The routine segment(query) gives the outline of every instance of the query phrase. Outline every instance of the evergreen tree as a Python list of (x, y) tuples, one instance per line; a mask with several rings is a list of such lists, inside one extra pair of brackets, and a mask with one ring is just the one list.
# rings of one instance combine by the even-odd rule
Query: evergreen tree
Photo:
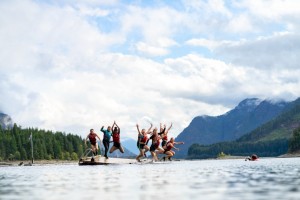
[(0, 125), (0, 160), (22, 160), (31, 159), (31, 144), (29, 138), (32, 132), (33, 141), (34, 159), (38, 160), (39, 159), (78, 159), (78, 155), (81, 155), (83, 151), (83, 146), (84, 142), (81, 137), (77, 136), (78, 135), (67, 134), (60, 132), (55, 132), (50, 131), (40, 130), (36, 128), (27, 128), (23, 129), (16, 124), (10, 129), (3, 129)]
[(293, 131), (293, 135), (289, 142), (289, 152), (291, 153), (295, 152), (300, 151), (300, 128), (297, 129)]

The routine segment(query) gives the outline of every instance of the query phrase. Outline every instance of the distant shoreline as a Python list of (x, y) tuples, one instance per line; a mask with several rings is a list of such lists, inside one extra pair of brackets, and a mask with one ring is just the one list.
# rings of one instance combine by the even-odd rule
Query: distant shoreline
[(278, 158), (291, 158), (300, 157), (300, 152), (295, 152), (297, 153), (289, 153), (278, 156)]
[[(65, 165), (78, 164), (78, 161), (76, 160), (70, 160), (72, 161), (66, 160), (34, 160), (33, 166), (34, 165)], [(25, 161), (0, 161), (0, 167), (11, 166), (29, 166), (31, 163), (31, 161), (27, 160)], [(225, 156), (223, 157), (207, 159), (193, 159), (190, 161), (195, 160), (221, 160), (240, 159), (244, 159), (247, 157), (243, 156)], [(289, 153), (285, 154), (275, 157), (267, 157), (270, 158), (295, 158), (300, 157), (300, 152), (296, 152), (298, 153)], [(260, 158), (264, 158), (266, 157), (262, 157)], [(185, 159), (181, 159), (179, 160), (183, 160)]]
[[(297, 153), (289, 153), (285, 154), (275, 157), (267, 157), (270, 158), (293, 158), (300, 157), (300, 152), (295, 152)], [(245, 156), (226, 156), (222, 157), (216, 158), (216, 160), (220, 160), (235, 159), (244, 159), (247, 157)], [(260, 157), (263, 158), (268, 158), (266, 157)]]
[[(33, 166), (34, 165), (62, 165), (73, 164), (78, 164), (78, 161), (76, 160), (70, 160), (72, 161), (64, 160), (34, 160)], [(31, 161), (28, 160), (24, 161), (1, 161), (0, 163), (0, 167), (7, 166), (30, 166), (31, 162)]]

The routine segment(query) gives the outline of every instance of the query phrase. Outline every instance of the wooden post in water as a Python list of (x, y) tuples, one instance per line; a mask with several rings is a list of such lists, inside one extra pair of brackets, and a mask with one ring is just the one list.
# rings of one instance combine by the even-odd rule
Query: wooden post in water
[(33, 159), (34, 161), (33, 156), (33, 145), (32, 132), (31, 133), (30, 137), (31, 143), (31, 152), (32, 160), (31, 161), (33, 165)]

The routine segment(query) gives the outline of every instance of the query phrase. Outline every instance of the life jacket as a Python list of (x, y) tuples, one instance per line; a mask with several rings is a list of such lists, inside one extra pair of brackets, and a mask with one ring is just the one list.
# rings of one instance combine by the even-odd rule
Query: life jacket
[(167, 133), (166, 135), (165, 133), (162, 139), (163, 140), (167, 141), (168, 139)]
[(113, 132), (112, 138), (113, 136), (113, 142), (120, 143), (120, 133), (118, 130), (117, 132)]
[(154, 144), (155, 149), (159, 147), (160, 143), (160, 139), (158, 137), (153, 141), (152, 142), (153, 146)]
[(148, 139), (148, 137), (144, 135), (141, 139), (140, 142), (141, 143), (147, 144), (146, 143)]
[(254, 161), (258, 159), (258, 156), (254, 154), (251, 156), (251, 160), (252, 160)]
[(88, 136), (91, 144), (96, 144), (96, 134), (94, 133), (90, 133), (89, 136)]
[(171, 141), (167, 142), (165, 150), (168, 151), (170, 151), (173, 147), (172, 143), (169, 142)]

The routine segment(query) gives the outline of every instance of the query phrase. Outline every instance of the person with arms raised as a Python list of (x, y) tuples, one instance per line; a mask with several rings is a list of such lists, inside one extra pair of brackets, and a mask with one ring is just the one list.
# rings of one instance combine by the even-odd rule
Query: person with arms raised
[(152, 127), (152, 123), (150, 127), (147, 132), (145, 129), (143, 129), (140, 131), (138, 123), (136, 126), (138, 131), (138, 137), (137, 146), (140, 152), (140, 153), (136, 158), (137, 161), (140, 162), (140, 158), (144, 156), (147, 151), (149, 151), (149, 147), (146, 144), (146, 143), (148, 139), (147, 133), (148, 134), (150, 134)]
[(165, 126), (164, 129), (161, 129), (159, 130), (163, 132), (158, 133), (156, 128), (153, 129), (153, 132), (150, 138), (148, 139), (147, 143), (147, 145), (149, 141), (151, 138), (152, 142), (150, 147), (150, 151), (152, 156), (152, 160), (154, 161), (158, 161), (157, 154), (158, 153), (164, 153), (164, 149), (160, 147), (159, 148), (160, 144), (161, 136), (159, 135), (162, 135), (165, 130)]
[(109, 149), (110, 143), (110, 139), (112, 135), (111, 129), (111, 125), (110, 127), (109, 125), (105, 131), (104, 126), (102, 126), (101, 131), (102, 133), (103, 131), (103, 144), (105, 149), (105, 153), (104, 155), (107, 160), (108, 158), (107, 153)]
[(120, 129), (118, 125), (117, 125), (115, 121), (114, 122), (114, 123), (112, 127), (113, 132), (112, 133), (113, 142), (113, 146), (111, 147), (110, 152), (111, 153), (118, 149), (119, 149), (121, 153), (124, 153), (124, 149), (121, 144), (120, 141)]

